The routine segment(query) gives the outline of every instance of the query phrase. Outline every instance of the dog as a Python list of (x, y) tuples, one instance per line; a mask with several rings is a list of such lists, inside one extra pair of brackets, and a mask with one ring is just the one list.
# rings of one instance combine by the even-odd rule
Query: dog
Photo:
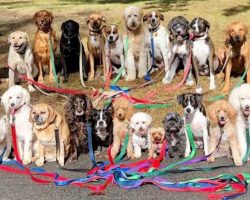
[(34, 152), (33, 153), (37, 153), (37, 148), (35, 135), (33, 133), (32, 128), (32, 124), (29, 120), (30, 110), (31, 112), (30, 99), (30, 95), (28, 91), (24, 88), (18, 85), (14, 85), (16, 86), (12, 86), (2, 95), (1, 102), (5, 109), (6, 114), (11, 116), (10, 117), (10, 122), (14, 122), (15, 124), (16, 133), (18, 149), (19, 155), (21, 160), (24, 165), (30, 164), (32, 160), (32, 151)]
[(150, 145), (149, 150), (148, 159), (155, 158), (157, 154), (159, 154), (163, 145), (163, 144), (165, 137), (165, 132), (163, 128), (161, 127), (157, 128), (149, 128), (149, 133)]
[(174, 151), (177, 151), (179, 158), (183, 158), (185, 156), (185, 152), (187, 147), (188, 139), (186, 136), (185, 131), (184, 122), (182, 118), (179, 114), (175, 112), (171, 112), (166, 115), (163, 121), (164, 126), (165, 134), (166, 139), (169, 145), (168, 144), (169, 151), (168, 149), (169, 157), (172, 158), (174, 157)]
[(187, 85), (193, 85), (194, 81), (192, 79), (192, 71), (196, 82), (196, 92), (201, 94), (202, 90), (202, 89), (199, 84), (199, 77), (198, 68), (196, 65), (196, 61), (195, 63), (193, 57), (190, 58), (191, 51), (192, 49), (192, 44), (189, 38), (190, 37), (189, 33), (190, 27), (190, 25), (186, 18), (182, 16), (177, 16), (170, 20), (169, 24), (168, 25), (168, 29), (170, 33), (169, 37), (170, 39), (170, 48), (171, 50), (170, 54), (172, 58), (171, 62), (167, 68), (165, 68), (166, 73), (164, 78), (162, 79), (163, 84), (167, 84), (171, 83), (176, 73), (177, 69), (182, 66), (184, 67), (184, 72), (188, 66), (189, 62), (191, 58), (191, 66), (186, 82)]
[[(218, 100), (208, 107), (208, 112), (207, 112), (209, 120), (209, 154), (211, 154), (207, 160), (209, 162), (214, 162), (216, 157), (221, 157), (226, 156), (230, 157), (232, 153), (232, 155), (234, 162), (236, 166), (241, 166), (242, 162), (239, 149), (239, 145), (237, 137), (235, 124), (236, 120), (236, 113), (233, 107), (225, 100)], [(221, 138), (220, 144), (218, 149), (215, 149), (219, 142), (219, 138)]]
[(248, 69), (246, 78), (246, 81), (249, 85), (250, 81), (250, 71), (248, 68), (250, 63), (250, 42), (247, 38), (248, 29), (246, 25), (244, 23), (236, 21), (229, 24), (226, 31), (226, 37), (225, 46), (222, 50), (224, 54), (224, 59), (228, 55), (230, 55), (229, 59), (226, 65), (225, 72), (225, 84), (222, 90), (224, 94), (228, 93), (230, 85), (230, 77), (232, 74), (235, 75), (239, 75), (243, 74), (244, 71)]
[(125, 33), (123, 36), (123, 40), (125, 52), (125, 63), (126, 71), (125, 80), (127, 81), (131, 81), (136, 79), (137, 75), (137, 70), (138, 72), (138, 77), (141, 78), (146, 75), (147, 71), (147, 68), (145, 56), (143, 56), (145, 49), (143, 49), (144, 34), (144, 30), (142, 24), (143, 12), (141, 8), (134, 6), (130, 6), (125, 9), (124, 13), (125, 29)]
[(215, 54), (215, 50), (214, 45), (210, 36), (209, 35), (210, 24), (206, 19), (202, 18), (198, 17), (200, 18), (194, 18), (191, 23), (190, 25), (192, 29), (193, 33), (193, 39), (192, 54), (197, 65), (199, 70), (199, 75), (202, 76), (210, 76), (210, 82), (209, 89), (213, 91), (216, 87), (215, 80), (215, 70), (218, 66), (218, 60)]
[(250, 84), (243, 84), (239, 87), (237, 87), (233, 89), (229, 96), (228, 100), (235, 110), (237, 115), (236, 122), (236, 130), (237, 136), (240, 146), (240, 150), (241, 158), (243, 159), (246, 153), (247, 145), (246, 133), (246, 129), (249, 128), (250, 120)]
[[(145, 55), (142, 55), (147, 57), (142, 60), (147, 60), (147, 61), (146, 65), (151, 67), (152, 71), (154, 67), (156, 68), (160, 68), (164, 66), (165, 69), (168, 65), (169, 49), (169, 36), (166, 30), (166, 28), (161, 25), (161, 21), (164, 21), (164, 15), (157, 11), (158, 12), (151, 12), (147, 14), (143, 17), (143, 22), (147, 22), (148, 26), (148, 28), (145, 32), (145, 34), (144, 38), (145, 38), (143, 46), (146, 48)], [(153, 52), (154, 50), (154, 56), (153, 54), (152, 50)]]
[(1, 117), (0, 122), (0, 155), (2, 155), (2, 160), (4, 161), (8, 160), (9, 156), (10, 156), (12, 144), (11, 135), (9, 132), (9, 126), (10, 128), (9, 120), (7, 116), (8, 115), (5, 115)]
[[(39, 148), (39, 154), (38, 158), (35, 158), (35, 164), (40, 167), (43, 166), (45, 161), (51, 162), (57, 160), (61, 166), (64, 166), (65, 159), (68, 155), (69, 150), (70, 146), (70, 133), (66, 121), (63, 116), (56, 111), (50, 106), (44, 103), (33, 105), (32, 109), (30, 113), (29, 120), (33, 125), (33, 131), (37, 137)], [(58, 128), (59, 136), (59, 143), (60, 144), (56, 144), (55, 131)], [(57, 145), (59, 147), (57, 152)]]
[(102, 62), (103, 68), (104, 77), (107, 77), (106, 58), (105, 51), (104, 52), (105, 43), (105, 39), (103, 34), (103, 30), (102, 30), (105, 25), (106, 21), (105, 17), (100, 14), (96, 13), (92, 13), (87, 19), (86, 21), (88, 26), (89, 32), (87, 40), (87, 45), (89, 54), (88, 57), (90, 68), (89, 80), (93, 80), (95, 75), (95, 60), (100, 60), (98, 61)]
[[(121, 66), (124, 69), (124, 65), (125, 60), (124, 55), (123, 41), (121, 35), (119, 35), (118, 28), (118, 26), (116, 25), (106, 25), (103, 30), (106, 39), (105, 46), (105, 51), (106, 61), (107, 71), (112, 70), (112, 73), (118, 74), (118, 71)], [(124, 77), (125, 75), (125, 70), (123, 70), (122, 76)], [(111, 70), (110, 68), (111, 66)]]
[(123, 145), (124, 140), (127, 133), (129, 134), (129, 139), (127, 147), (127, 157), (129, 158), (133, 158), (134, 154), (132, 142), (132, 135), (130, 130), (129, 132), (129, 123), (132, 116), (135, 112), (135, 110), (130, 102), (126, 99), (122, 97), (117, 97), (112, 104), (114, 110), (113, 119), (113, 126), (114, 124), (113, 131), (113, 136), (114, 134), (113, 140), (113, 144), (111, 150), (111, 154), (112, 158), (115, 158), (119, 151), (121, 146)]
[[(201, 139), (202, 141), (205, 155), (208, 155), (208, 122), (206, 116), (206, 112), (204, 107), (202, 104), (202, 96), (201, 94), (193, 93), (186, 93), (177, 96), (177, 102), (183, 107), (184, 111), (184, 126), (186, 126), (186, 124), (190, 124), (193, 134), (195, 142), (198, 148), (201, 148), (202, 146), (200, 143)], [(185, 155), (186, 158), (190, 153), (190, 143), (189, 138), (186, 146)]]
[(41, 10), (37, 12), (33, 15), (33, 20), (36, 25), (38, 29), (35, 35), (34, 43), (33, 47), (34, 61), (35, 63), (38, 68), (38, 82), (43, 84), (44, 80), (44, 79), (43, 75), (45, 66), (49, 67), (48, 68), (49, 76), (49, 81), (52, 82), (54, 80), (52, 68), (52, 64), (50, 60), (52, 55), (50, 55), (50, 48), (52, 48), (53, 53), (55, 53), (57, 48), (56, 32), (53, 30), (51, 25), (53, 20), (53, 16), (52, 13), (46, 10)]
[[(62, 68), (62, 74), (64, 78), (63, 82), (65, 83), (69, 81), (68, 80), (69, 73), (79, 72), (79, 70), (82, 70), (83, 78), (85, 80), (87, 79), (88, 69), (85, 51), (84, 52), (84, 47), (81, 42), (79, 34), (79, 24), (76, 22), (72, 20), (68, 20), (64, 22), (63, 22), (61, 26), (62, 36), (61, 34), (60, 45), (60, 50), (61, 54), (60, 61)], [(81, 44), (82, 51), (82, 55), (80, 55), (80, 46)], [(82, 66), (78, 65), (80, 64), (80, 59), (82, 59)]]
[(152, 117), (146, 113), (142, 112), (138, 112), (134, 114), (133, 115), (130, 120), (130, 126), (132, 134), (132, 142), (134, 150), (134, 158), (140, 158), (141, 156), (141, 151), (144, 150), (148, 150), (151, 145), (150, 143), (151, 141), (149, 138), (149, 128), (152, 122)]
[[(8, 37), (8, 42), (10, 45), (8, 57), (8, 66), (15, 70), (19, 73), (23, 75), (25, 75), (30, 79), (32, 79), (37, 75), (38, 71), (36, 65), (34, 65), (34, 59), (32, 51), (30, 47), (28, 34), (25, 32), (19, 31), (18, 31), (11, 33)], [(18, 77), (15, 73), (15, 72), (10, 69), (9, 70), (9, 87), (13, 86), (17, 82), (19, 81)], [(31, 84), (28, 84), (28, 88), (31, 93), (35, 90)]]
[(87, 122), (91, 123), (91, 115), (93, 111), (93, 107), (90, 99), (85, 95), (70, 95), (65, 106), (65, 118), (69, 128), (70, 132), (70, 144), (69, 161), (72, 162), (76, 161), (80, 153), (88, 153), (88, 142), (86, 124)]

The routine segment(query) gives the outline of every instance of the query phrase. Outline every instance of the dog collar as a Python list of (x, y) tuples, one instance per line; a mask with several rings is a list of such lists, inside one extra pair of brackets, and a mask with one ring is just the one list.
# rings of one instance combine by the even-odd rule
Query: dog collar
[(203, 37), (208, 33), (206, 32), (205, 32), (202, 34), (197, 35), (193, 33), (192, 36), (193, 36), (192, 39), (195, 40)]
[(159, 23), (156, 27), (151, 29), (152, 28), (148, 28), (149, 32), (152, 33), (157, 32), (159, 30), (160, 26), (160, 25)]
[(15, 115), (17, 111), (21, 109), (26, 103), (22, 104), (21, 106), (16, 109), (12, 109), (10, 110), (12, 117), (12, 121), (14, 124), (15, 119), (14, 115)]

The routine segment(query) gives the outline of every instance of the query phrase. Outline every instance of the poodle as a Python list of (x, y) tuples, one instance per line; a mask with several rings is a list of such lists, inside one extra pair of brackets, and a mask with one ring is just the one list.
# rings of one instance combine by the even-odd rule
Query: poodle
[(163, 143), (163, 142), (165, 138), (165, 133), (164, 128), (160, 127), (158, 128), (149, 128), (149, 138), (150, 142), (148, 158), (150, 158), (148, 159), (155, 158), (157, 153), (158, 154), (159, 154), (161, 150)]
[(113, 103), (114, 114), (113, 119), (114, 128), (113, 129), (113, 135), (114, 135), (112, 148), (111, 149), (111, 155), (114, 159), (115, 158), (119, 151), (122, 144), (123, 144), (125, 137), (126, 133), (129, 133), (129, 139), (127, 149), (127, 157), (131, 159), (134, 155), (132, 143), (132, 136), (130, 131), (129, 130), (129, 124), (131, 117), (135, 111), (132, 104), (126, 99), (122, 97), (117, 97)]
[(243, 84), (239, 87), (237, 87), (233, 89), (229, 96), (229, 102), (233, 107), (236, 111), (237, 115), (236, 121), (236, 125), (237, 135), (240, 146), (241, 159), (242, 158), (243, 158), (246, 152), (247, 147), (246, 134), (246, 128), (249, 128), (250, 117), (250, 84)]
[[(226, 156), (231, 157), (231, 153), (236, 166), (242, 166), (242, 161), (240, 156), (239, 145), (237, 138), (235, 125), (236, 119), (236, 113), (232, 106), (225, 100), (218, 100), (208, 107), (208, 111), (207, 111), (210, 124), (209, 125), (209, 131), (210, 135), (208, 144), (209, 150), (209, 154), (213, 154), (206, 160), (209, 162), (214, 162), (216, 157), (221, 157)], [(217, 146), (221, 137), (221, 140), (218, 148), (216, 150), (216, 146)]]
[(78, 94), (79, 95), (73, 95), (69, 96), (67, 103), (65, 107), (65, 116), (70, 132), (70, 142), (71, 144), (69, 156), (69, 161), (72, 162), (76, 161), (80, 153), (88, 153), (88, 142), (87, 135), (86, 122), (90, 122), (91, 118), (91, 115), (93, 108), (91, 101), (87, 96)]

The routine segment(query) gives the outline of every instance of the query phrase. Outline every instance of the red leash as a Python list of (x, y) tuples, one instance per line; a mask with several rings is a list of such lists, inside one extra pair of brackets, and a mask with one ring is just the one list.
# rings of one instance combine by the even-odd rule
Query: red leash
[(105, 66), (109, 68), (107, 77), (104, 78), (106, 78), (105, 87), (106, 89), (109, 88), (110, 84), (110, 82), (112, 74), (112, 70), (111, 55), (111, 50), (109, 47), (109, 56), (108, 54), (109, 58), (109, 66)]

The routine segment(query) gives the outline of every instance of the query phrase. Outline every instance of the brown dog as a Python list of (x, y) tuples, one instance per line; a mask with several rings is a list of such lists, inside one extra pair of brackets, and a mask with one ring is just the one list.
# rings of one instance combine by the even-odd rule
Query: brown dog
[[(228, 27), (226, 33), (226, 38), (224, 50), (220, 50), (224, 52), (224, 57), (225, 59), (226, 55), (230, 55), (225, 71), (225, 85), (223, 89), (223, 93), (228, 93), (230, 86), (230, 80), (231, 72), (237, 75), (242, 74), (243, 74), (244, 70), (248, 68), (249, 65), (250, 57), (250, 43), (248, 40), (247, 42), (247, 37), (248, 29), (246, 25), (241, 22), (236, 21), (238, 22), (232, 22)], [(247, 83), (250, 83), (250, 70), (248, 69), (247, 74)]]
[(100, 60), (101, 63), (102, 61), (103, 67), (103, 71), (105, 78), (107, 74), (106, 63), (106, 58), (104, 48), (105, 44), (105, 40), (104, 36), (102, 32), (102, 28), (104, 27), (104, 23), (106, 22), (105, 18), (100, 14), (96, 13), (92, 13), (87, 19), (87, 23), (89, 30), (88, 38), (87, 41), (87, 45), (89, 53), (89, 57), (88, 55), (90, 65), (90, 69), (89, 80), (93, 80), (94, 79), (95, 71), (95, 60)]
[(163, 128), (159, 127), (157, 128), (151, 128), (149, 129), (150, 139), (151, 142), (150, 143), (148, 158), (151, 159), (151, 158), (155, 158), (157, 153), (160, 153), (163, 143), (163, 142), (165, 138), (165, 132)]
[(50, 40), (51, 38), (53, 52), (55, 52), (57, 47), (56, 32), (52, 29), (51, 25), (53, 20), (53, 16), (52, 13), (46, 10), (42, 10), (37, 12), (36, 12), (33, 17), (33, 21), (34, 21), (38, 28), (37, 33), (36, 31), (33, 49), (34, 59), (35, 63), (38, 68), (38, 82), (44, 82), (43, 74), (44, 66), (48, 66), (49, 76), (49, 81), (53, 83), (52, 63), (51, 65), (50, 58), (51, 58), (50, 51)]
[[(33, 130), (38, 140), (39, 150), (39, 154), (38, 158), (34, 158), (36, 166), (43, 166), (45, 161), (51, 162), (58, 160), (60, 165), (64, 167), (64, 161), (68, 154), (70, 146), (70, 134), (69, 129), (65, 120), (61, 114), (60, 114), (48, 105), (43, 103), (41, 103), (33, 106), (30, 115), (30, 120), (33, 124)], [(56, 152), (56, 147), (55, 130), (57, 127), (59, 130), (59, 135), (60, 145), (59, 152)]]

